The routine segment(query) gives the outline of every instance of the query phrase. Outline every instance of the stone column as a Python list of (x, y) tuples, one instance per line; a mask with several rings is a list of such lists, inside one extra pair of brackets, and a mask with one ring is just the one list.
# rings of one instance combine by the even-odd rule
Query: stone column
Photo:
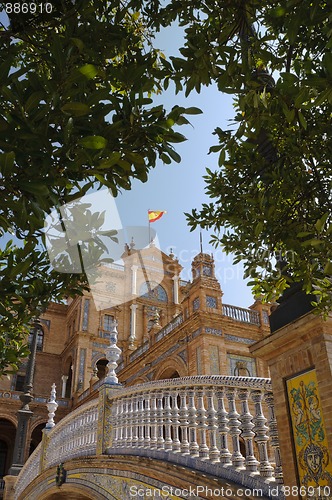
[(131, 323), (130, 330), (129, 343), (132, 344), (136, 341), (136, 312), (138, 307), (137, 304), (132, 304), (130, 305), (131, 315)]
[(137, 295), (137, 274), (138, 266), (136, 265), (132, 265), (131, 268), (132, 273), (131, 276), (131, 291), (132, 295)]
[(176, 275), (172, 277), (173, 283), (173, 292), (174, 302), (175, 304), (179, 304), (179, 285), (178, 287), (179, 281), (179, 277), (180, 276)]
[(62, 381), (62, 388), (61, 397), (64, 398), (66, 397), (66, 389), (68, 378), (69, 378), (68, 375), (62, 375), (61, 379)]

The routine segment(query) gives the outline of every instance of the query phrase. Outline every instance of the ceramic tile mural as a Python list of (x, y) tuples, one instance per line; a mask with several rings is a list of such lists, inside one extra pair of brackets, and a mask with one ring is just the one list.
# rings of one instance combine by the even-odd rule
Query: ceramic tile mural
[(229, 375), (233, 376), (237, 376), (256, 377), (256, 368), (255, 359), (250, 357), (233, 354), (228, 354)]
[(294, 444), (297, 462), (297, 466), (300, 484), (307, 488), (312, 487), (316, 488), (324, 486), (332, 488), (332, 467), (331, 458), (329, 455), (327, 439), (317, 381), (316, 371), (313, 369), (286, 381), (287, 390), (293, 434)]

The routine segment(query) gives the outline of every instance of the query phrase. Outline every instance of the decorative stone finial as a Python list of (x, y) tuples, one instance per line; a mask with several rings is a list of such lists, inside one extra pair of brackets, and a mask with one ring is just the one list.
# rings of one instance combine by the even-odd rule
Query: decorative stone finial
[(58, 405), (56, 401), (56, 386), (54, 382), (52, 385), (50, 399), (48, 403), (47, 402), (48, 416), (48, 421), (46, 425), (46, 429), (50, 429), (54, 427), (55, 425), (54, 419), (55, 413), (58, 407)]
[(106, 351), (106, 357), (108, 361), (107, 370), (108, 368), (108, 373), (104, 381), (109, 384), (118, 384), (118, 379), (116, 375), (115, 371), (118, 365), (117, 361), (120, 357), (121, 353), (121, 349), (117, 345), (118, 332), (117, 331), (117, 324), (118, 324), (116, 320), (114, 320), (110, 333), (110, 345)]

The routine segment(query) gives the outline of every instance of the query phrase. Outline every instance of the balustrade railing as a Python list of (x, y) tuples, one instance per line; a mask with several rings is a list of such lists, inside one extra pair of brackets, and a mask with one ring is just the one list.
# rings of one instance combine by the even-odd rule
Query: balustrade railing
[(15, 486), (15, 499), (18, 498), (25, 489), (31, 482), (31, 481), (37, 477), (40, 471), (41, 451), (41, 443), (39, 445), (26, 462), (20, 473), (19, 478)]
[(183, 323), (183, 315), (184, 314), (180, 313), (164, 327), (160, 330), (157, 333), (155, 338), (156, 342), (157, 342), (167, 335), (172, 331), (179, 325)]
[(237, 321), (242, 322), (258, 325), (260, 325), (260, 319), (259, 312), (254, 310), (239, 307), (227, 304), (222, 304), (222, 314)]
[[(200, 472), (214, 475), (246, 485), (252, 485), (253, 479), (265, 488), (269, 483), (282, 483), (282, 471), (276, 421), (270, 379), (252, 377), (212, 376), (195, 376), (150, 382), (128, 387), (118, 387), (110, 393), (108, 400), (112, 413), (105, 423), (112, 432), (104, 434), (103, 451), (111, 455), (126, 454), (145, 456), (188, 466)], [(36, 449), (24, 466), (18, 478), (15, 491), (15, 500), (19, 497), (32, 480), (43, 470), (74, 458), (95, 455), (97, 451), (98, 400), (96, 399), (81, 406), (65, 417), (48, 433), (48, 439)]]
[[(149, 451), (154, 452), (168, 452), (170, 462), (173, 454), (181, 454), (215, 464), (219, 463), (261, 478), (282, 483), (282, 471), (270, 379), (247, 377), (210, 376), (195, 376), (147, 383), (118, 390), (111, 400), (112, 408), (112, 435), (109, 443), (108, 454), (124, 452), (134, 454), (149, 455)], [(266, 417), (263, 410), (267, 411)]]
[(45, 468), (59, 463), (59, 457), (61, 457), (61, 461), (83, 456), (95, 455), (96, 451), (97, 435), (98, 402), (94, 400), (83, 405), (60, 421), (49, 434), (49, 440), (45, 455), (44, 464)]

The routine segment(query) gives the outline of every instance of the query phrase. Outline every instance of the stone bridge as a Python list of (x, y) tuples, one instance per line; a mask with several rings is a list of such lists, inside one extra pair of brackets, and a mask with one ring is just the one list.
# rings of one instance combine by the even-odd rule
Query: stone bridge
[(283, 480), (274, 407), (270, 379), (247, 377), (209, 376), (195, 376), (151, 382), (128, 387), (104, 382), (99, 389), (99, 396), (85, 402), (49, 430), (44, 430), (43, 440), (25, 464), (14, 485), (6, 484), (5, 498), (17, 500), (76, 499), (105, 499), (128, 500), (132, 498), (194, 499), (234, 498), (283, 498), (282, 489)]

